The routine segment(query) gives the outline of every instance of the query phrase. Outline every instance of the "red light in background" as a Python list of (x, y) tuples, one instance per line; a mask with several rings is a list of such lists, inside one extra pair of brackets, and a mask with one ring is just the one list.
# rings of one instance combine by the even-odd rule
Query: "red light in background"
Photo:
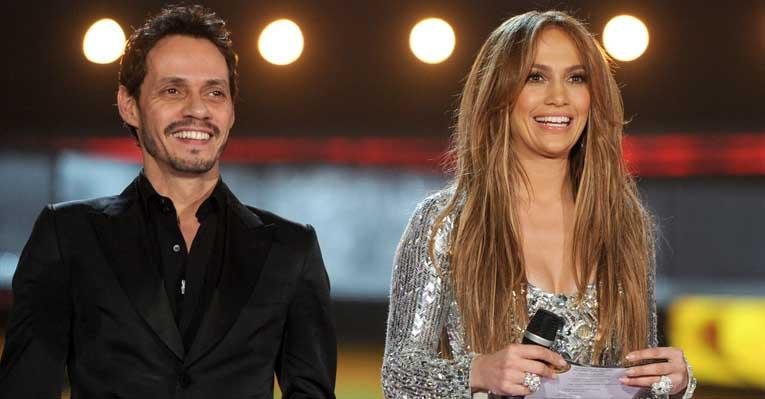
[[(447, 143), (437, 139), (369, 137), (361, 138), (332, 137), (320, 138), (232, 137), (222, 159), (227, 162), (250, 164), (291, 164), (322, 163), (347, 165), (422, 168), (438, 170), (444, 158)], [(639, 176), (650, 177), (731, 176), (765, 176), (765, 133), (742, 133), (717, 135), (673, 134), (626, 136), (624, 143), (624, 154), (630, 169)], [(54, 143), (54, 148), (77, 150), (122, 161), (141, 162), (141, 152), (131, 137), (119, 138), (93, 138), (74, 140), (59, 140)]]

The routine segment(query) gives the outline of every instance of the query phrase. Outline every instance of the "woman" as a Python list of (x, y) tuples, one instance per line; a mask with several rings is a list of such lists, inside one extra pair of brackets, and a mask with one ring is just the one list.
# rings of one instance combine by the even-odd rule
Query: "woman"
[[(623, 161), (621, 147), (623, 124), (622, 100), (605, 53), (581, 23), (562, 12), (531, 12), (509, 19), (491, 34), (477, 56), (462, 93), (453, 151), (457, 163), (454, 183), (420, 203), (401, 240), (394, 267), (383, 373), (383, 387), (386, 397), (469, 397), (474, 392), (488, 392), (498, 395), (527, 395), (539, 388), (540, 377), (553, 377), (552, 366), (575, 362), (586, 365), (623, 366), (657, 359), (665, 362), (630, 367), (622, 384), (651, 388), (655, 396), (675, 394), (691, 397), (695, 382), (680, 349), (657, 348), (652, 226)], [(541, 307), (563, 316), (566, 323), (551, 349), (518, 343), (530, 316)]]

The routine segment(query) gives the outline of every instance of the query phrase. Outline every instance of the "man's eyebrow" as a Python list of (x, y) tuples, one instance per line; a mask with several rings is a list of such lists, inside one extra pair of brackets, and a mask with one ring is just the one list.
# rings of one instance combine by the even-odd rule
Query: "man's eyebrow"
[(213, 79), (209, 79), (205, 81), (206, 86), (210, 86), (219, 85), (225, 86), (228, 84), (226, 80), (224, 79), (219, 79), (215, 78)]
[(180, 77), (167, 77), (160, 79), (160, 83), (166, 84), (164, 83), (181, 84), (186, 84), (187, 80)]
[[(160, 79), (160, 83), (164, 84), (168, 83), (180, 85), (184, 85), (188, 83), (188, 80), (184, 78), (171, 76), (172, 77), (167, 77)], [(215, 78), (205, 80), (205, 86), (223, 85), (223, 86), (227, 85), (227, 81), (225, 79)]]
[[(536, 69), (541, 70), (545, 72), (547, 72), (551, 71), (551, 67), (547, 65), (541, 64), (533, 64), (531, 69)], [(569, 72), (577, 70), (586, 70), (585, 66), (581, 64), (577, 64), (566, 68), (565, 72)]]

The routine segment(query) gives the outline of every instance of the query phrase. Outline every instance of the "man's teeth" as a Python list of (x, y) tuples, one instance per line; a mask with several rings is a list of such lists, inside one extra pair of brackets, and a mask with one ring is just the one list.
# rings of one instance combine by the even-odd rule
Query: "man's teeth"
[(172, 136), (176, 138), (182, 139), (203, 140), (209, 140), (211, 136), (209, 133), (197, 131), (180, 131), (172, 134)]
[(571, 118), (566, 116), (542, 116), (540, 117), (535, 117), (534, 120), (540, 123), (551, 124), (565, 125), (570, 124)]

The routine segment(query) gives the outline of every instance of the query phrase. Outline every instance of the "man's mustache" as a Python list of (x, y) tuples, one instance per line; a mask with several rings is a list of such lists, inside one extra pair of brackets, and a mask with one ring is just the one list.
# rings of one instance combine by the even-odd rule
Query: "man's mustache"
[(173, 122), (167, 126), (164, 130), (165, 135), (169, 135), (181, 128), (196, 127), (202, 127), (208, 130), (211, 130), (215, 136), (219, 136), (220, 130), (217, 126), (212, 123), (208, 121), (195, 119), (186, 119), (182, 120)]

